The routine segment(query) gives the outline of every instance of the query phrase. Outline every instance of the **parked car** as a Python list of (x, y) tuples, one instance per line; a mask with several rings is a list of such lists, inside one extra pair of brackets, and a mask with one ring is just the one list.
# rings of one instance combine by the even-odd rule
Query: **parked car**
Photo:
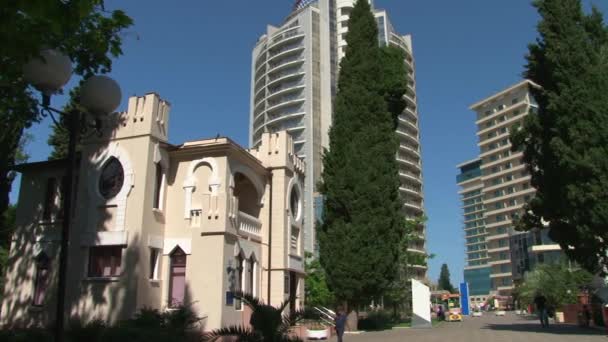
[(496, 316), (504, 316), (506, 315), (506, 311), (502, 310), (497, 310), (495, 313)]

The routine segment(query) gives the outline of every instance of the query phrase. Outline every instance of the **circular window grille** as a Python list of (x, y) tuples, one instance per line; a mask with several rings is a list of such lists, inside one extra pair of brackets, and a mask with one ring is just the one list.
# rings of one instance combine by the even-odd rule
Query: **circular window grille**
[(99, 181), (99, 190), (101, 195), (106, 199), (110, 199), (115, 197), (119, 193), (123, 186), (124, 182), (124, 170), (122, 165), (117, 158), (112, 157), (107, 161), (102, 170), (101, 175)]

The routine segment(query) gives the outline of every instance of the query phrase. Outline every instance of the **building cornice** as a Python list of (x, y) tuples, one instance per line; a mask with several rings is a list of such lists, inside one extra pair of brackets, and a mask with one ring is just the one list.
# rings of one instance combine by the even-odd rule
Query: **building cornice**
[(531, 81), (526, 79), (506, 89), (494, 94), (489, 97), (479, 101), (470, 106), (468, 109), (475, 110), (487, 103), (492, 101), (513, 91), (524, 86), (528, 86), (540, 89), (541, 87), (537, 84)]

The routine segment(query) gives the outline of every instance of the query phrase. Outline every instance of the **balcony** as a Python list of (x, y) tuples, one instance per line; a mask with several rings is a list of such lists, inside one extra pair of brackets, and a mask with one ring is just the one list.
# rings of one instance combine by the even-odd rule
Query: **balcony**
[(418, 198), (422, 198), (421, 190), (419, 188), (418, 190), (414, 189), (415, 188), (401, 186), (399, 189), (401, 191), (407, 194), (412, 195)]
[[(398, 128), (397, 129), (396, 133), (400, 140), (401, 141), (409, 140), (409, 146), (413, 146), (413, 144), (418, 144), (418, 140), (417, 135), (413, 135), (409, 132), (406, 131), (408, 130), (402, 130)], [(406, 145), (408, 145), (407, 142)]]
[(409, 201), (404, 201), (404, 206), (407, 208), (414, 209), (418, 211), (422, 211), (422, 204), (421, 202)]
[[(492, 120), (507, 112), (509, 112), (523, 106), (524, 105), (528, 105), (527, 104), (526, 100), (522, 100), (522, 101), (504, 108), (501, 110), (494, 112), (487, 116), (485, 116), (476, 121), (476, 124), (479, 125), (484, 123), (490, 120)], [(527, 106), (525, 111), (526, 113), (528, 109)]]
[[(295, 113), (278, 115), (271, 118), (270, 119), (267, 123), (267, 125), (273, 125), (283, 121), (299, 117), (304, 115), (306, 113), (302, 112), (297, 112)], [(304, 125), (299, 121), (292, 127), (298, 127)]]
[(510, 248), (507, 244), (507, 246), (502, 246), (498, 247), (488, 248), (487, 251), (489, 253), (493, 253), (506, 252), (510, 250)]
[(298, 77), (302, 77), (305, 73), (304, 69), (298, 68), (299, 69), (295, 70), (290, 69), (270, 78), (268, 84), (266, 85), (270, 87), (270, 86), (286, 80)]
[(280, 33), (276, 35), (271, 38), (270, 43), (268, 49), (271, 50), (276, 47), (294, 40), (304, 37), (306, 35), (301, 31), (297, 29), (300, 27), (294, 27)]
[(398, 117), (399, 122), (404, 126), (409, 127), (409, 129), (413, 130), (418, 131), (418, 127), (416, 126), (417, 120), (411, 116), (411, 114), (406, 115), (402, 114)]
[(426, 250), (425, 252), (424, 247), (418, 246), (410, 246), (412, 247), (408, 247), (407, 250), (408, 252), (420, 254), (426, 255)]
[(291, 44), (293, 45), (285, 46), (285, 47), (278, 50), (273, 54), (269, 57), (268, 61), (269, 65), (273, 61), (283, 57), (290, 56), (290, 55), (299, 53), (306, 48), (301, 44)]
[(304, 82), (292, 82), (281, 85), (280, 87), (276, 87), (272, 89), (267, 99), (269, 100), (273, 99), (278, 96), (288, 94), (291, 92), (298, 91), (299, 91), (305, 88)]
[(269, 112), (285, 107), (299, 103), (304, 102), (306, 98), (302, 98), (295, 96), (291, 96), (293, 97), (288, 97), (283, 99), (282, 101), (270, 102), (268, 104), (267, 112)]
[[(406, 166), (409, 167), (413, 168), (415, 170), (420, 171), (420, 166), (418, 162), (419, 161), (413, 160), (413, 159), (401, 156), (397, 156), (397, 162)], [(399, 168), (402, 169), (402, 167)]]
[(510, 264), (511, 262), (511, 260), (509, 259), (504, 259), (500, 260), (491, 260), (487, 263), (492, 266), (495, 265)]
[(512, 276), (512, 272), (506, 272), (502, 273), (494, 273), (490, 274), (490, 278), (495, 278), (510, 277)]
[(279, 61), (269, 65), (268, 75), (279, 70), (305, 62), (305, 59), (300, 57), (296, 55), (296, 56), (280, 59)]
[(404, 178), (407, 180), (412, 180), (417, 183), (422, 184), (422, 182), (419, 177), (421, 176), (412, 172), (410, 172), (407, 170), (400, 170), (399, 172), (399, 176)]
[(238, 214), (238, 232), (248, 236), (254, 237), (261, 238), (261, 230), (262, 224), (260, 220), (254, 217), (243, 212), (239, 211)]
[(457, 183), (462, 183), (475, 178), (480, 177), (482, 173), (480, 169), (473, 169), (475, 170), (468, 171), (464, 173), (462, 173), (456, 177), (457, 181)]
[(411, 154), (417, 158), (420, 158), (420, 153), (418, 152), (418, 148), (412, 145), (411, 145), (404, 143), (400, 143), (399, 149), (403, 151), (405, 151)]
[(497, 289), (499, 291), (509, 291), (514, 289), (515, 288), (514, 285), (507, 285), (503, 286), (498, 286)]

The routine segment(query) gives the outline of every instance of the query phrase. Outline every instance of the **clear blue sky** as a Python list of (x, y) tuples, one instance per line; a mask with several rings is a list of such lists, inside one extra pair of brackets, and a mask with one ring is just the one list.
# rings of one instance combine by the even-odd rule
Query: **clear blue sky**
[[(472, 0), (462, 1), (440, 0), (375, 0), (376, 7), (387, 9), (394, 26), (401, 34), (413, 34), (423, 154), (425, 200), (428, 218), (428, 250), (437, 255), (430, 263), (430, 278), (436, 281), (441, 263), (448, 263), (454, 284), (462, 280), (464, 262), (464, 242), (461, 210), (455, 180), (457, 163), (476, 157), (478, 153), (473, 113), (467, 107), (473, 103), (520, 80), (527, 44), (535, 39), (537, 15), (529, 0)], [(221, 134), (230, 137), (246, 147), (248, 140), (249, 99), (251, 50), (260, 34), (264, 32), (267, 24), (279, 24), (290, 11), (295, 0), (231, 1), (128, 1), (106, 0), (107, 9), (123, 8), (134, 19), (135, 25), (125, 36), (124, 55), (115, 62), (111, 76), (120, 83), (123, 93), (122, 110), (126, 109), (127, 97), (155, 91), (171, 103), (170, 138), (174, 143)], [(27, 147), (32, 161), (45, 160), (50, 152), (46, 142), (50, 124), (46, 121), (30, 129), (36, 139)], [(595, 0), (605, 14), (608, 6), (605, 1)], [(54, 105), (61, 106), (65, 98), (54, 98)], [(14, 185), (13, 202), (18, 193)]]

